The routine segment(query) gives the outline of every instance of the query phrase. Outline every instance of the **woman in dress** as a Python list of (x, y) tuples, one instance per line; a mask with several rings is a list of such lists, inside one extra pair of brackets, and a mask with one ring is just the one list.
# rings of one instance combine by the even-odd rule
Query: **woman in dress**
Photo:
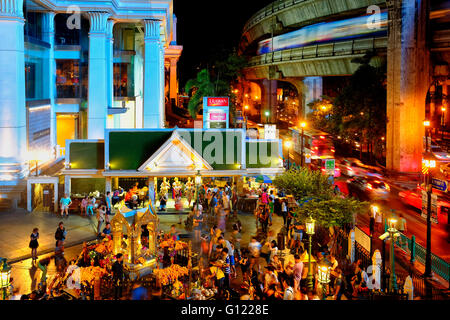
[(32, 233), (30, 236), (30, 240), (29, 247), (31, 248), (31, 252), (33, 263), (36, 259), (37, 261), (37, 249), (39, 245), (38, 241), (39, 237), (39, 235), (38, 228), (34, 228)]

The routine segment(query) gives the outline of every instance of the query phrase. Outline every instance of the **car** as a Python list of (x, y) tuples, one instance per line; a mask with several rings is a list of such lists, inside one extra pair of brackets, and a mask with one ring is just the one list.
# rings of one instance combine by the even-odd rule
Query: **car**
[(337, 163), (336, 167), (340, 169), (340, 173), (349, 177), (362, 176), (366, 175), (368, 171), (358, 163), (356, 161), (352, 161), (345, 159), (347, 160), (342, 160)]
[(431, 145), (431, 153), (435, 156), (438, 161), (450, 162), (450, 155), (449, 153), (444, 151), (440, 146), (435, 145)]
[(356, 177), (347, 181), (349, 196), (355, 196), (362, 200), (387, 200), (390, 194), (390, 186), (385, 182), (376, 178), (365, 176), (363, 177)]
[[(401, 200), (404, 204), (415, 208), (421, 211), (422, 209), (422, 187), (418, 186), (416, 190), (407, 190), (399, 192), (398, 195)], [(450, 207), (450, 201), (445, 199), (442, 197), (438, 197), (438, 204), (437, 202), (438, 209), (438, 215), (443, 214), (448, 214)]]

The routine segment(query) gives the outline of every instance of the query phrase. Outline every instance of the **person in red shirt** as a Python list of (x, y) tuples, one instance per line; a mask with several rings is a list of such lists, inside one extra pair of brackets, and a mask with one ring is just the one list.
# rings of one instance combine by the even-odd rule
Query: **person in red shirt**
[(125, 203), (127, 206), (127, 207), (131, 209), (132, 199), (133, 194), (132, 189), (128, 189), (130, 190), (125, 194), (125, 199), (124, 197)]

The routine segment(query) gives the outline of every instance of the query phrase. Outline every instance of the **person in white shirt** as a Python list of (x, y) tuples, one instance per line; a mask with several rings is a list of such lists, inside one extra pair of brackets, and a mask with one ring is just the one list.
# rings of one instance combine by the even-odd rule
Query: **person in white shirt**
[(284, 293), (283, 300), (294, 300), (294, 292), (293, 285), (294, 287), (293, 279), (292, 277), (284, 276), (281, 279), (282, 287), (283, 285)]

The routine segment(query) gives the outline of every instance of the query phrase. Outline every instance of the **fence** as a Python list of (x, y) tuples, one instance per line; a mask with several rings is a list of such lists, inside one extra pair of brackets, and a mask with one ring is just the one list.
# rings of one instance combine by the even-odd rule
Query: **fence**
[[(417, 258), (417, 261), (425, 265), (426, 261), (426, 248), (416, 243), (414, 235), (410, 239), (404, 234), (400, 233), (400, 236), (396, 240), (395, 245), (411, 256), (411, 262), (414, 262)], [(432, 253), (431, 255), (432, 265), (432, 271), (447, 281), (450, 281), (450, 264), (444, 260)]]

